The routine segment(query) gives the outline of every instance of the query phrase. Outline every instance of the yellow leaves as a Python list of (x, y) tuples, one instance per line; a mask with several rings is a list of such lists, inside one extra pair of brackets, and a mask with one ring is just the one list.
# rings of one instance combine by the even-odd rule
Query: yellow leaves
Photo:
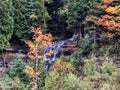
[(33, 18), (37, 19), (38, 17), (34, 14), (33, 14), (29, 16), (31, 19)]
[(61, 72), (65, 72), (68, 73), (72, 71), (73, 73), (75, 70), (75, 69), (70, 63), (64, 62), (61, 60), (57, 60), (52, 67), (52, 70), (59, 73)]
[(113, 38), (114, 34), (110, 33), (107, 32), (105, 35), (106, 37), (110, 39)]
[(114, 20), (120, 23), (120, 16), (117, 17), (113, 19), (116, 19)]
[(116, 14), (120, 12), (120, 5), (113, 7), (109, 6), (105, 11), (112, 14)]

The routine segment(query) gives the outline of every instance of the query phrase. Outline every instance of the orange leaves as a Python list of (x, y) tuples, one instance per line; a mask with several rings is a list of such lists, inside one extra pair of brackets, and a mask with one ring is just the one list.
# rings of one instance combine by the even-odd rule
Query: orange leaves
[(33, 68), (28, 65), (27, 64), (25, 71), (27, 73), (32, 77), (35, 77), (36, 75), (36, 73)]
[(116, 14), (120, 12), (120, 5), (114, 6), (115, 7), (109, 5), (115, 1), (119, 1), (117, 0), (101, 0), (103, 3), (104, 4), (99, 7), (103, 9), (108, 13), (112, 14)]
[[(41, 32), (41, 28), (32, 28), (31, 32), (32, 31), (34, 33), (33, 38), (33, 42), (31, 41), (24, 42), (29, 46), (30, 50), (28, 53), (28, 57), (33, 60), (35, 60), (35, 65), (32, 66), (35, 68), (35, 72), (34, 69), (32, 67), (28, 66), (26, 68), (26, 72), (28, 72), (32, 78), (31, 88), (32, 86), (31, 90), (36, 90), (36, 89), (38, 86), (38, 82), (41, 83), (41, 79), (37, 76), (42, 73), (40, 71), (42, 70), (39, 70), (38, 65), (39, 64), (40, 64), (39, 58), (40, 59), (42, 59), (45, 55), (42, 54), (41, 51), (43, 48), (47, 47), (52, 45), (52, 35), (50, 34), (44, 34)], [(51, 55), (52, 53), (52, 51), (51, 51), (47, 54)], [(44, 64), (39, 65), (42, 67), (43, 65)]]
[(97, 21), (91, 18), (87, 18), (86, 21), (89, 22), (94, 22), (92, 23), (97, 24)]
[(52, 35), (51, 34), (47, 34), (43, 35), (41, 31), (41, 28), (36, 28), (38, 29), (33, 28), (32, 31), (34, 34), (33, 38), (37, 44), (38, 43), (41, 44), (41, 48), (42, 48), (52, 45), (52, 42), (51, 44), (52, 40)]
[(101, 0), (104, 4), (108, 4), (107, 5), (112, 3), (113, 2), (118, 0)]
[(32, 79), (31, 86), (30, 90), (36, 90), (38, 85), (37, 86), (36, 79), (36, 77), (39, 81), (40, 80), (38, 76), (41, 72), (37, 71), (39, 72), (35, 72), (32, 66), (31, 68), (29, 65), (27, 65), (25, 71), (25, 72), (29, 74)]
[(35, 47), (33, 43), (34, 42), (28, 41), (26, 43), (30, 48), (31, 49)]
[(106, 22), (107, 20), (111, 20), (112, 18), (112, 16), (107, 15), (103, 15), (105, 16), (101, 16), (103, 17), (99, 19), (98, 23), (102, 24)]
[(118, 1), (119, 4), (119, 1), (117, 0), (100, 0), (104, 3), (103, 4), (101, 7), (103, 10), (104, 8), (104, 10), (107, 14), (102, 16), (98, 21), (98, 24), (102, 25), (102, 26), (111, 31), (113, 31), (117, 34), (120, 35), (120, 18), (119, 13), (120, 15), (119, 11), (120, 13), (120, 5), (116, 4), (115, 6), (110, 6), (114, 1)]
[(109, 6), (106, 5), (102, 5), (101, 7), (100, 5), (100, 8), (105, 9)]
[(114, 35), (114, 34), (108, 32), (104, 34), (106, 35), (105, 36), (110, 39), (112, 39)]
[(120, 22), (117, 22), (116, 19), (117, 17), (107, 15), (103, 15), (105, 16), (101, 16), (103, 17), (99, 19), (98, 22), (100, 24), (105, 27), (106, 27), (110, 30), (114, 30), (118, 32), (119, 34), (120, 32)]
[(32, 28), (31, 32), (32, 31), (34, 33), (33, 38), (34, 41), (33, 42), (29, 41), (28, 41), (25, 43), (29, 46), (30, 50), (28, 54), (28, 56), (30, 59), (43, 58), (43, 56), (38, 54), (41, 50), (41, 49), (52, 45), (52, 35), (50, 34), (44, 34), (46, 35), (42, 34), (41, 29), (42, 28)]
[(44, 54), (44, 57), (49, 56), (50, 56), (55, 52), (52, 50), (50, 50), (49, 53)]

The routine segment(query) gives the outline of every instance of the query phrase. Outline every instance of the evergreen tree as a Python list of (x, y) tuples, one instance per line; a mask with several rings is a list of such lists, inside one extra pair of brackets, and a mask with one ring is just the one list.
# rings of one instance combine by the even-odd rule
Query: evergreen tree
[(26, 17), (28, 21), (28, 25), (31, 26), (37, 27), (41, 25), (41, 27), (42, 25), (45, 30), (46, 27), (46, 20), (47, 20), (49, 16), (47, 12), (47, 9), (45, 7), (45, 1), (43, 0), (27, 0), (26, 3)]
[(50, 15), (53, 14), (57, 13), (59, 11), (59, 7), (60, 8), (64, 6), (64, 2), (66, 1), (63, 0), (53, 0), (49, 3), (46, 2), (45, 4)]
[(26, 16), (25, 6), (26, 0), (13, 0), (14, 10), (14, 36), (17, 36), (19, 38), (25, 37), (26, 33), (28, 33), (28, 29), (27, 20), (25, 14)]
[(17, 37), (21, 39), (25, 39), (25, 40), (30, 38), (31, 32), (31, 30), (30, 32), (32, 26), (35, 27), (37, 27), (42, 26), (44, 29), (45, 31), (46, 27), (46, 21), (49, 17), (49, 16), (45, 7), (44, 2), (45, 4), (44, 0), (14, 0), (14, 14), (15, 26), (14, 31)]
[(81, 29), (82, 37), (84, 34), (83, 35), (84, 31), (84, 26), (83, 22), (84, 22), (86, 17), (88, 8), (87, 9), (88, 1), (89, 0), (68, 0), (68, 5), (67, 3), (68, 9), (68, 13), (67, 14), (68, 20), (67, 21), (69, 30), (70, 29), (74, 31), (72, 32), (78, 32), (81, 27)]
[(93, 39), (94, 39), (94, 43), (96, 43), (96, 41), (99, 37), (101, 32), (100, 33), (100, 28), (96, 21), (100, 18), (100, 16), (104, 14), (103, 10), (100, 9), (101, 4), (100, 0), (92, 0), (88, 1), (87, 8), (88, 6), (88, 9), (86, 17), (84, 23), (84, 27), (85, 25), (84, 29), (87, 34), (89, 34), (89, 37)]
[(56, 37), (53, 39), (58, 40), (59, 39), (70, 38), (72, 33), (70, 30), (67, 30), (67, 23), (66, 22), (67, 18), (66, 14), (61, 13), (64, 12), (65, 12), (64, 6), (66, 5), (67, 0), (51, 0), (51, 2), (50, 3), (46, 2), (45, 4), (47, 8), (48, 12), (51, 17), (51, 19), (47, 21), (47, 24), (48, 30), (46, 31), (52, 33), (53, 37)]
[(14, 23), (12, 16), (13, 18), (13, 5), (12, 0), (0, 0), (0, 49), (6, 48), (10, 46), (10, 43), (9, 42), (13, 33), (13, 29)]

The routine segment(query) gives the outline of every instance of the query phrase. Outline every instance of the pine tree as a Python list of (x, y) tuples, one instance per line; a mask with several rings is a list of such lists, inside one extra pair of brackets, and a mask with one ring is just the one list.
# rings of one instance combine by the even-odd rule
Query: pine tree
[(15, 25), (14, 32), (17, 37), (24, 40), (31, 38), (30, 35), (31, 35), (31, 31), (30, 31), (32, 26), (35, 27), (43, 26), (44, 30), (46, 29), (46, 22), (49, 17), (49, 16), (45, 7), (44, 2), (45, 4), (44, 0), (14, 0), (14, 15)]
[(32, 27), (37, 27), (42, 26), (45, 31), (46, 27), (47, 29), (46, 22), (49, 17), (47, 10), (45, 6), (45, 0), (27, 0), (26, 3), (25, 8), (26, 6), (26, 18), (28, 21), (28, 23), (26, 23), (30, 26), (28, 27), (34, 26)]
[(10, 43), (9, 42), (13, 33), (13, 29), (14, 23), (12, 16), (13, 18), (13, 5), (12, 0), (0, 0), (0, 49), (6, 48), (10, 46)]
[(45, 4), (50, 15), (53, 14), (58, 13), (59, 9), (64, 6), (64, 0), (51, 0), (51, 2), (50, 3), (46, 2)]
[(87, 13), (88, 7), (87, 9), (88, 1), (89, 0), (68, 0), (68, 5), (67, 3), (68, 9), (67, 15), (68, 19), (67, 21), (68, 25), (68, 28), (71, 30), (75, 33), (81, 32), (83, 38), (84, 36), (84, 23)]
[(17, 36), (19, 38), (25, 37), (26, 33), (27, 32), (28, 32), (27, 28), (28, 28), (26, 16), (24, 15), (26, 15), (25, 6), (26, 0), (13, 0), (14, 10), (14, 33), (15, 35), (13, 36)]

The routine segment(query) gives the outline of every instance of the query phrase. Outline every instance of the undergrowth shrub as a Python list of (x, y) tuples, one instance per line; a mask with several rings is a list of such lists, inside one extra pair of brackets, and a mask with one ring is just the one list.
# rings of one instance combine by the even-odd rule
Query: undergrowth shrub
[(74, 74), (70, 73), (67, 77), (64, 83), (63, 90), (69, 90), (74, 89), (75, 90), (76, 89), (77, 90), (78, 87), (77, 82), (76, 76)]
[(80, 81), (78, 90), (93, 90), (93, 88), (90, 82), (84, 81)]
[(11, 78), (12, 76), (12, 78), (19, 75), (20, 74), (24, 72), (22, 71), (26, 68), (25, 67), (24, 63), (20, 57), (17, 57), (14, 61), (10, 63), (9, 68), (9, 74)]
[(58, 59), (51, 68), (52, 68), (52, 71), (47, 74), (49, 75), (46, 75), (45, 82), (45, 88), (48, 90), (60, 90), (58, 89), (63, 88), (63, 85), (64, 79), (67, 75), (68, 74), (72, 72), (74, 73), (75, 71), (75, 69), (70, 63), (62, 61), (63, 60)]
[(4, 90), (14, 88), (12, 87), (13, 85), (12, 84), (13, 82), (11, 78), (10, 79), (9, 75), (5, 74), (2, 74), (2, 78), (0, 78), (0, 90)]
[(79, 42), (79, 46), (81, 49), (82, 54), (86, 54), (89, 53), (92, 48), (92, 46), (90, 38), (87, 34), (85, 37), (80, 39)]
[(119, 90), (117, 89), (116, 88), (116, 87), (110, 84), (106, 83), (102, 83), (99, 89), (100, 90)]
[(112, 64), (114, 63), (110, 62), (106, 62), (108, 61), (104, 62), (104, 63), (101, 68), (102, 72), (102, 73), (106, 73), (110, 75), (116, 70), (116, 66)]
[(114, 75), (110, 75), (107, 73), (105, 73), (101, 75), (102, 83), (114, 84), (115, 82), (115, 76)]
[(115, 34), (110, 33), (106, 32), (108, 33), (103, 32), (101, 35), (101, 40), (102, 48), (101, 46), (100, 50), (103, 55), (107, 55), (112, 56), (119, 55), (120, 53), (119, 54), (120, 48), (119, 49), (120, 45), (120, 40), (115, 38)]
[(26, 84), (22, 82), (21, 81), (19, 77), (16, 77), (12, 78), (8, 75), (4, 73), (3, 75), (2, 73), (2, 78), (0, 78), (0, 90), (30, 90), (30, 85), (28, 84)]
[(110, 55), (110, 48), (107, 47), (109, 46), (103, 46), (100, 48), (100, 52), (104, 55)]
[(45, 81), (45, 86), (46, 90), (57, 90), (58, 84), (60, 79), (60, 75), (56, 72), (53, 71), (51, 72), (46, 76)]
[(90, 50), (92, 50), (93, 47), (92, 46), (90, 38), (87, 34), (85, 37), (80, 39), (79, 42), (80, 51), (76, 52), (73, 56), (73, 57), (70, 61), (70, 62), (77, 70), (81, 70), (84, 65), (84, 62), (83, 57), (87, 54), (89, 54)]
[(24, 73), (19, 74), (19, 77), (22, 82), (26, 84), (30, 84), (31, 81), (30, 76), (28, 73), (22, 72)]
[(77, 70), (81, 70), (81, 69), (84, 65), (84, 61), (82, 56), (82, 52), (81, 51), (77, 51), (79, 52), (75, 53), (73, 57), (70, 61), (70, 62)]
[(64, 82), (63, 89), (64, 90), (93, 90), (93, 88), (91, 84), (89, 83), (91, 82), (84, 81), (77, 79), (77, 78), (74, 74), (70, 73), (67, 77)]
[(115, 46), (115, 41), (114, 44), (109, 46), (109, 51), (110, 55), (109, 53), (110, 56), (115, 56), (120, 54), (119, 52), (120, 50), (120, 45), (119, 47), (120, 43), (118, 41)]
[(84, 66), (84, 74), (88, 76), (93, 75), (97, 72), (97, 68), (95, 62), (91, 61), (87, 62)]
[(116, 81), (119, 85), (120, 83), (120, 72), (118, 72), (116, 77)]
[(24, 63), (20, 57), (17, 57), (14, 61), (10, 63), (9, 68), (9, 73), (10, 77), (14, 79), (16, 77), (20, 78), (21, 81), (25, 84), (30, 84), (31, 79), (29, 74), (25, 72), (24, 73), (25, 68), (26, 68)]
[(75, 69), (71, 64), (67, 62), (63, 62), (62, 60), (57, 60), (52, 67), (52, 70), (58, 73), (66, 73), (66, 74), (71, 72), (75, 72)]

